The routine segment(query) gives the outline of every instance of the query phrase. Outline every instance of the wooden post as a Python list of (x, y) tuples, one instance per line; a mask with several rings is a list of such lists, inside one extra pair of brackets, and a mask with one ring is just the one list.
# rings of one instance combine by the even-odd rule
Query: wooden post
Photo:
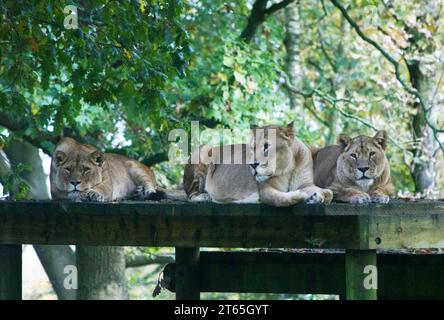
[(0, 245), (0, 300), (22, 300), (22, 245)]
[(176, 268), (176, 300), (200, 300), (200, 272), (199, 268), (200, 252), (200, 248), (177, 248), (177, 246), (175, 250)]
[(347, 300), (377, 300), (377, 275), (376, 250), (346, 250), (345, 265), (346, 275), (346, 296)]

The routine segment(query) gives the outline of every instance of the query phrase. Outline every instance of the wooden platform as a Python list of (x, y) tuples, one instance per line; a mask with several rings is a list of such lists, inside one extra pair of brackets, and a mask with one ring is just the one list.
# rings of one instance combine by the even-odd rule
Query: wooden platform
[(96, 203), (75, 203), (49, 201), (45, 202), (0, 202), (0, 244), (72, 244), (138, 246), (208, 247), (281, 248), (391, 249), (406, 248), (444, 248), (444, 202), (398, 202), (385, 205), (372, 204), (366, 205), (335, 204), (325, 205), (298, 205), (286, 208), (278, 208), (260, 204), (165, 203), (129, 202), (100, 204)]
[[(357, 205), (335, 203), (328, 205), (298, 205), (286, 208), (279, 208), (258, 204), (173, 203), (125, 202), (100, 204), (45, 201), (10, 202), (0, 201), (0, 299), (21, 299), (21, 244), (55, 244), (129, 246), (170, 246), (176, 248), (176, 262), (174, 266), (174, 285), (178, 299), (198, 299), (200, 292), (208, 290), (239, 290), (246, 293), (253, 289), (268, 292), (287, 292), (310, 293), (337, 293), (350, 299), (376, 299), (378, 290), (363, 287), (367, 266), (378, 266), (376, 249), (444, 248), (444, 202), (436, 201), (405, 202), (395, 201), (386, 205), (373, 204)], [(381, 270), (390, 270), (382, 273), (383, 285), (382, 297), (415, 297), (414, 291), (396, 293), (396, 289), (387, 289), (407, 279), (396, 277), (396, 273), (409, 274), (410, 287), (416, 290), (425, 282), (430, 292), (435, 292), (437, 297), (444, 297), (443, 279), (439, 279), (442, 257), (430, 259), (425, 256), (412, 259), (381, 258)], [(252, 260), (252, 256), (214, 255), (201, 251), (200, 247), (231, 248), (316, 248), (345, 249), (343, 256), (331, 256), (321, 253), (316, 256), (272, 256), (268, 253), (261, 253)], [(273, 281), (272, 270), (282, 268), (294, 278), (298, 273), (289, 271), (293, 264), (296, 270), (303, 270), (305, 278), (286, 283), (282, 280)], [(238, 282), (236, 278), (245, 273), (245, 264), (254, 274), (253, 280)], [(426, 281), (416, 272), (429, 272), (433, 270)], [(303, 266), (317, 258), (314, 270)], [(222, 278), (224, 271), (228, 278), (221, 282), (216, 277)], [(315, 292), (299, 292), (299, 290), (311, 290)], [(400, 291), (407, 286), (399, 284)]]

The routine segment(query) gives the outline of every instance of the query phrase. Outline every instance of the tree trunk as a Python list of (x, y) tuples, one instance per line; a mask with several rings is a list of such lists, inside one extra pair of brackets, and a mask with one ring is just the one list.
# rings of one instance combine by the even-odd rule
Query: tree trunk
[[(11, 164), (26, 163), (32, 166), (32, 172), (23, 172), (19, 175), (30, 187), (29, 199), (42, 200), (46, 200), (50, 199), (47, 181), (47, 176), (44, 171), (41, 156), (40, 158), (39, 150), (30, 144), (21, 140), (13, 139), (10, 144), (6, 149), (7, 157), (3, 157), (0, 167), (2, 169), (0, 174), (6, 174), (11, 171), (7, 161), (9, 160)], [(73, 250), (68, 246), (53, 246), (35, 245), (34, 248), (50, 280), (58, 299), (63, 300), (76, 300), (76, 290), (70, 289), (65, 289), (63, 284), (66, 276), (64, 270), (67, 265), (75, 265), (75, 256)]]
[(75, 266), (75, 253), (69, 245), (33, 245), (34, 248), (42, 264), (56, 294), (59, 300), (76, 300), (77, 291), (74, 289), (65, 288), (64, 281), (66, 276), (65, 269), (66, 266)]
[[(413, 136), (414, 140), (418, 141), (414, 150), (414, 158), (411, 169), (415, 185), (415, 191), (427, 195), (436, 187), (437, 167), (437, 154), (439, 150), (439, 146), (433, 134), (433, 130), (426, 124), (426, 116), (431, 124), (436, 123), (438, 110), (438, 107), (434, 100), (438, 82), (439, 59), (425, 59), (424, 57), (433, 55), (437, 48), (433, 38), (440, 36), (436, 30), (429, 39), (421, 32), (412, 27), (406, 25), (406, 30), (411, 36), (409, 39), (410, 45), (415, 51), (409, 53), (414, 57), (407, 64), (411, 84), (419, 93), (425, 102), (426, 107), (429, 111), (426, 114), (419, 104), (415, 101), (413, 105), (415, 113), (412, 119)], [(442, 4), (440, 0), (422, 2), (422, 10), (415, 19), (420, 22), (427, 21), (428, 17), (433, 19), (433, 24), (437, 26), (441, 18), (440, 14)]]
[[(300, 56), (300, 31), (299, 12), (298, 1), (288, 4), (285, 9), (286, 31), (285, 44), (287, 53), (286, 64), (286, 70), (291, 86), (299, 90), (301, 89), (301, 80), (302, 74)], [(290, 108), (294, 109), (301, 104), (300, 98), (296, 93), (288, 92), (290, 103)]]
[[(436, 182), (437, 162), (436, 157), (439, 147), (437, 142), (434, 137), (432, 129), (425, 123), (425, 115), (418, 103), (414, 102), (414, 107), (416, 112), (412, 119), (413, 135), (418, 144), (414, 151), (414, 161), (412, 167), (412, 173), (415, 185), (415, 191), (421, 193), (426, 193), (436, 187)], [(433, 95), (436, 85), (436, 74), (425, 74), (419, 61), (415, 61), (409, 65), (410, 78), (413, 87), (420, 93), (431, 109), (427, 116), (432, 123), (435, 123), (437, 115), (437, 110), (436, 106), (433, 102)]]
[(77, 246), (76, 256), (77, 256), (79, 281), (78, 296), (78, 300), (119, 299), (128, 299), (127, 283), (125, 273), (125, 260), (123, 247), (85, 246)]

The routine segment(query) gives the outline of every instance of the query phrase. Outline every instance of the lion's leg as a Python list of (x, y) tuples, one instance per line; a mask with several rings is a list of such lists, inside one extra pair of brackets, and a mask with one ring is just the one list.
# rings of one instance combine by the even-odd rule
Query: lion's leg
[(355, 204), (362, 204), (371, 202), (371, 196), (368, 194), (358, 189), (354, 188), (345, 188), (338, 186), (337, 187), (333, 186), (332, 185), (332, 189), (334, 194), (334, 199)]
[(106, 180), (101, 183), (95, 186), (91, 189), (81, 193), (80, 196), (80, 200), (83, 201), (91, 201), (100, 202), (113, 201), (112, 196), (113, 194), (112, 185)]
[(252, 194), (245, 198), (240, 200), (234, 201), (234, 203), (259, 203), (260, 201), (259, 193), (255, 192), (257, 193), (252, 193)]
[(207, 165), (201, 164), (186, 164), (184, 172), (184, 179), (183, 183), (185, 191), (190, 201), (195, 201), (199, 202), (204, 201), (211, 201), (211, 197), (206, 193), (205, 189), (206, 177), (208, 168)]
[(146, 166), (136, 161), (131, 160), (127, 162), (128, 172), (131, 178), (136, 186), (136, 193), (140, 198), (144, 199), (157, 192), (157, 186), (155, 176), (152, 170)]
[(314, 185), (310, 185), (301, 189), (300, 190), (312, 196), (306, 201), (306, 202), (310, 204), (319, 203), (325, 203), (327, 204), (331, 202), (333, 198), (333, 193), (331, 190), (318, 187)]
[(280, 207), (289, 206), (299, 203), (301, 203), (309, 199), (311, 195), (301, 190), (297, 190), (288, 192), (283, 192), (269, 186), (265, 186), (260, 189), (260, 201), (267, 204)]
[(393, 194), (393, 185), (390, 184), (386, 185), (380, 186), (370, 192), (371, 202), (378, 203), (388, 203), (390, 200), (390, 195)]

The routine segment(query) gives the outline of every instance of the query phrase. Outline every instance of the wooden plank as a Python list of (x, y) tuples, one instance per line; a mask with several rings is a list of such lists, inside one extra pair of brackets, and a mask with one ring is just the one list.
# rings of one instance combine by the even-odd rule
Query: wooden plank
[(262, 210), (263, 206), (253, 205), (212, 205), (204, 204), (200, 206), (158, 204), (154, 205), (144, 203), (130, 204), (45, 203), (38, 202), (31, 205), (22, 203), (8, 204), (7, 209), (0, 202), (0, 244), (28, 243), (35, 244), (67, 244), (145, 246), (212, 247), (316, 247), (330, 248), (339, 247), (360, 248), (358, 224), (359, 217), (354, 216), (296, 215), (291, 213), (291, 208), (286, 209), (287, 214), (282, 214), (282, 210), (252, 214), (254, 209)]
[(176, 248), (175, 255), (176, 262), (175, 263), (175, 276), (176, 300), (200, 300), (200, 248)]
[(287, 208), (277, 208), (259, 204), (165, 203), (150, 203), (132, 202), (100, 204), (96, 203), (44, 202), (17, 202), (1, 201), (0, 206), (0, 244), (65, 244), (147, 246), (212, 247), (232, 247), (259, 248), (264, 247), (297, 248), (332, 248), (355, 249), (395, 248), (444, 248), (444, 202), (376, 204), (366, 205), (333, 204), (329, 205), (298, 205)]
[(440, 214), (428, 213), (430, 214), (408, 214), (368, 216), (369, 221), (368, 240), (369, 238), (368, 248), (375, 249), (406, 248), (444, 248), (444, 215)]
[(22, 245), (0, 245), (0, 300), (22, 300)]
[[(345, 272), (346, 294), (346, 300), (376, 300), (377, 296), (377, 273), (376, 254), (376, 250), (347, 250), (345, 256)], [(374, 277), (372, 284), (374, 285), (369, 285), (370, 281), (365, 280), (372, 276)], [(368, 267), (373, 268), (368, 271)]]
[[(273, 293), (300, 294), (335, 294), (345, 297), (345, 253), (296, 253), (274, 252), (208, 252), (202, 251), (200, 258), (200, 274), (201, 292)], [(378, 299), (444, 299), (444, 255), (431, 254), (427, 255), (407, 254), (378, 254)], [(174, 290), (174, 264), (169, 264), (165, 271), (165, 275), (173, 281), (170, 285), (173, 292)]]

